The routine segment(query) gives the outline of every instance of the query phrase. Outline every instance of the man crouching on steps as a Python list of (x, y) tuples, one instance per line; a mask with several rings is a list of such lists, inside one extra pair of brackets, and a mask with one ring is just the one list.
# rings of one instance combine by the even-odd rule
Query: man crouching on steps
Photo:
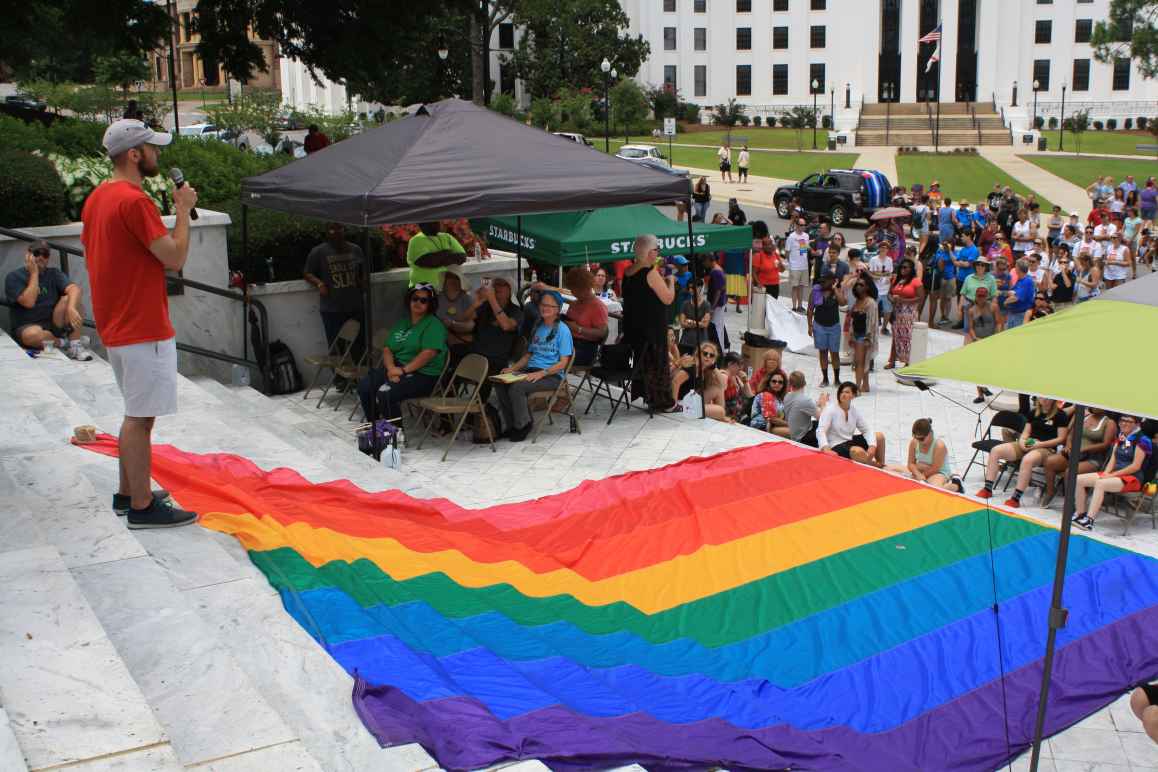
[(140, 120), (120, 119), (108, 127), (102, 142), (115, 167), (112, 177), (95, 189), (84, 204), (82, 234), (90, 280), (94, 318), (125, 403), (125, 415), (120, 434), (120, 484), (112, 506), (118, 515), (126, 515), (130, 529), (175, 527), (195, 522), (197, 515), (174, 507), (165, 491), (151, 491), (151, 433), (155, 418), (177, 412), (177, 363), (175, 333), (169, 319), (165, 269), (180, 271), (187, 259), (190, 235), (190, 212), (196, 204), (197, 192), (187, 184), (173, 191), (176, 220), (172, 233), (167, 232), (154, 202), (141, 190), (142, 179), (159, 174), (159, 148), (172, 142), (172, 134), (152, 131)]

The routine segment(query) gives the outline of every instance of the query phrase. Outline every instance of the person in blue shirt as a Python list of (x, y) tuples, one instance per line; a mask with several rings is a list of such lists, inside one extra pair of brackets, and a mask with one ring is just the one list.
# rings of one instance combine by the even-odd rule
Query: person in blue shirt
[[(929, 324), (944, 326), (949, 324), (952, 305), (957, 295), (956, 269), (955, 254), (951, 240), (942, 240), (933, 260), (933, 285), (930, 290), (932, 300), (930, 310)], [(936, 321), (938, 304), (941, 310), (941, 321)]]
[(950, 205), (952, 200), (947, 197), (943, 200), (938, 216), (939, 234), (940, 241), (943, 243), (951, 241), (956, 234), (957, 228), (957, 222), (954, 211)]
[[(963, 231), (961, 236), (962, 244), (961, 248), (957, 250), (954, 262), (956, 267), (956, 277), (958, 292), (964, 287), (965, 280), (974, 273), (974, 264), (980, 255), (980, 251), (974, 244), (973, 235), (968, 231)], [(959, 310), (961, 319), (954, 325), (953, 329), (964, 329), (967, 321), (967, 310), (966, 299), (963, 295), (959, 295)]]
[(969, 201), (962, 199), (955, 214), (958, 226), (958, 233), (973, 233), (972, 214), (969, 209)]
[[(1074, 524), (1086, 530), (1093, 530), (1095, 521), (1107, 493), (1139, 493), (1147, 481), (1148, 462), (1154, 451), (1151, 439), (1142, 432), (1139, 417), (1124, 414), (1119, 417), (1119, 435), (1108, 456), (1104, 471), (1080, 474), (1076, 480), (1076, 502)], [(1087, 512), (1087, 489), (1092, 489)]]
[(1006, 294), (1003, 306), (1006, 317), (1006, 329), (1011, 329), (1021, 325), (1024, 321), (1025, 313), (1034, 306), (1036, 294), (1036, 285), (1033, 276), (1029, 274), (1029, 263), (1024, 257), (1016, 261), (1016, 281), (1011, 280), (1012, 287)]
[(571, 330), (559, 320), (564, 297), (556, 290), (544, 290), (538, 304), (540, 320), (533, 331), (526, 353), (510, 367), (503, 369), (503, 373), (522, 375), (522, 379), (509, 383), (496, 383), (494, 389), (499, 402), (505, 431), (503, 435), (512, 442), (521, 442), (528, 436), (533, 425), (528, 399), (533, 392), (552, 391), (558, 387), (574, 353), (574, 346)]

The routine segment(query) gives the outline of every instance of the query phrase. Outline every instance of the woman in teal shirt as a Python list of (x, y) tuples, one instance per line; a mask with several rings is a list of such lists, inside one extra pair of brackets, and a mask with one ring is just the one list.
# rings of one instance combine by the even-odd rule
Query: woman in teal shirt
[(383, 354), (382, 366), (371, 369), (358, 383), (358, 392), (365, 415), (369, 421), (372, 414), (373, 399), (377, 394), (379, 408), (377, 418), (397, 418), (401, 416), (401, 405), (406, 400), (427, 396), (432, 392), (445, 365), (447, 354), (447, 330), (436, 316), (437, 299), (433, 285), (420, 283), (408, 290), (405, 297), (408, 313), (391, 328)]

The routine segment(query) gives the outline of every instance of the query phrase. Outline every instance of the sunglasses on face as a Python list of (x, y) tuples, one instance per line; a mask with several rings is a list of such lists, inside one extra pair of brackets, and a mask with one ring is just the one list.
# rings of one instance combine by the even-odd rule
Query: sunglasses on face
[(419, 303), (423, 305), (429, 305), (432, 301), (432, 297), (427, 295), (413, 295), (411, 299), (411, 303)]
[(36, 257), (46, 258), (49, 257), (50, 253), (48, 250), (41, 249), (37, 249), (31, 253)]
[(701, 351), (700, 354), (701, 358), (715, 359), (717, 355), (713, 352), (709, 351)]
[(775, 379), (771, 379), (770, 383), (775, 384), (783, 384), (786, 382), (782, 379), (778, 378), (773, 378)]

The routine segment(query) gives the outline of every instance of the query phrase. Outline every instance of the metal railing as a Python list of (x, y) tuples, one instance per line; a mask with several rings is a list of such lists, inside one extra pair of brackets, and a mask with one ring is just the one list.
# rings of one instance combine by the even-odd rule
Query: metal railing
[[(269, 384), (268, 374), (265, 370), (269, 362), (269, 329), (267, 308), (261, 302), (243, 293), (217, 287), (179, 276), (166, 275), (167, 286), (185, 288), (230, 299), (243, 304), (243, 337), (244, 357), (237, 357), (178, 341), (175, 347), (180, 351), (232, 364), (248, 367), (256, 371), (261, 378), (263, 390), (268, 392)], [(70, 255), (85, 259), (84, 251), (73, 246), (56, 242), (22, 231), (0, 226), (0, 235), (24, 242), (45, 241), (51, 249), (56, 251), (59, 257), (61, 269), (66, 275), (70, 272)], [(264, 350), (264, 367), (260, 362), (248, 359), (248, 338), (245, 322), (249, 307), (256, 311)], [(83, 325), (96, 330), (95, 322), (85, 317)], [(0, 305), (11, 307), (9, 303), (0, 300)]]
[(886, 123), (885, 146), (889, 145), (890, 132), (891, 128), (891, 102), (886, 102)]

